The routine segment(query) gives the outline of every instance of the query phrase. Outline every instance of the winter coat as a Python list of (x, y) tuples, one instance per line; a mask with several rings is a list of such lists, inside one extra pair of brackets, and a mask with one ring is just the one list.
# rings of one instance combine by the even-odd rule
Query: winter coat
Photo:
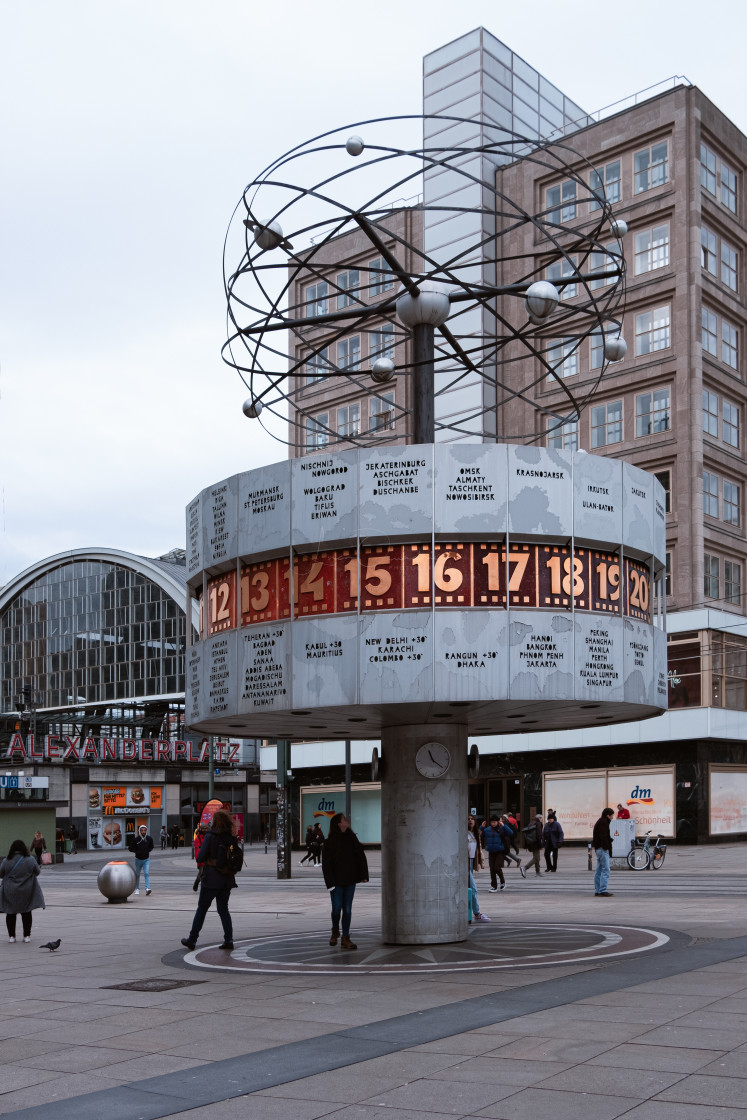
[(0, 867), (0, 912), (8, 914), (22, 914), (38, 908), (45, 908), (44, 898), (37, 879), (41, 869), (34, 856), (24, 857), (16, 854), (9, 860), (4, 858)]
[(564, 834), (562, 828), (556, 819), (555, 821), (549, 821), (544, 825), (543, 834), (544, 844), (546, 848), (554, 849), (559, 847), (564, 842)]
[(592, 842), (592, 847), (596, 850), (600, 849), (606, 851), (612, 856), (612, 843), (610, 827), (610, 817), (604, 816), (598, 819), (594, 826)]
[(369, 876), (365, 852), (355, 833), (349, 827), (345, 832), (326, 840), (322, 849), (322, 869), (327, 888), (350, 886), (368, 880)]
[(202, 887), (212, 890), (222, 890), (236, 888), (236, 881), (233, 874), (221, 869), (226, 867), (227, 856), (226, 850), (232, 839), (232, 834), (228, 832), (216, 832), (211, 828), (205, 836), (197, 854), (197, 863), (203, 865), (201, 883)]
[(484, 829), (482, 835), (483, 848), (489, 852), (501, 852), (510, 850), (512, 836), (514, 831), (506, 826), (499, 826), (496, 830), (491, 825)]

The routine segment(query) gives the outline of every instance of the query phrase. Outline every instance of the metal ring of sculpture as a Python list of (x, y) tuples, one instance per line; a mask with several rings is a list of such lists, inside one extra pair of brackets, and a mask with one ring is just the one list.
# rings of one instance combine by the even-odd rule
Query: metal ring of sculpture
[[(532, 430), (503, 433), (503, 438), (535, 442), (581, 415), (610, 364), (624, 357), (625, 344), (620, 335), (624, 310), (625, 265), (621, 241), (627, 227), (615, 219), (603, 190), (590, 187), (592, 165), (563, 141), (541, 144), (515, 132), (493, 126), (494, 139), (477, 146), (440, 146), (437, 138), (414, 149), (377, 142), (377, 136), (421, 123), (430, 130), (472, 123), (458, 116), (429, 115), (372, 119), (321, 134), (278, 158), (247, 186), (233, 214), (224, 245), (224, 281), (229, 335), (221, 355), (239, 374), (250, 395), (243, 408), (282, 443), (297, 442), (313, 408), (303, 394), (309, 363), (319, 377), (340, 377), (368, 395), (374, 383), (413, 374), (413, 359), (398, 367), (387, 356), (367, 370), (336, 365), (329, 357), (330, 344), (350, 334), (379, 330), (387, 323), (396, 343), (412, 335), (404, 297), (431, 292), (436, 303), (434, 364), (437, 397), (478, 374), (494, 388), (491, 396), (504, 403), (517, 397), (532, 407)], [(496, 230), (445, 260), (431, 258), (422, 247), (393, 237), (386, 218), (421, 193), (426, 171), (446, 171), (481, 190), (483, 216), (494, 224)], [(521, 160), (575, 185), (575, 202), (593, 206), (584, 222), (575, 221), (576, 208), (561, 203), (532, 214), (497, 189), (495, 169)], [(345, 267), (341, 258), (331, 267), (324, 254), (333, 240), (352, 232), (364, 234), (381, 263), (381, 273), (358, 265), (360, 281), (353, 292), (337, 287), (330, 269)], [(561, 363), (594, 332), (602, 339), (602, 364), (575, 394), (563, 380)], [(489, 410), (483, 403), (479, 410), (435, 423), (439, 439), (475, 435), (475, 420)], [(330, 427), (322, 433), (328, 443), (366, 445), (402, 439), (379, 429), (344, 436)], [(294, 285), (324, 281), (335, 310), (292, 300)], [(543, 406), (532, 392), (550, 378), (564, 391), (563, 407)], [(532, 227), (531, 248), (517, 257), (503, 252), (507, 235)], [(512, 274), (510, 284), (475, 282), (475, 250), (479, 248), (482, 267)], [(415, 204), (442, 220), (476, 210), (452, 205), (448, 200), (432, 205)], [(390, 296), (371, 304), (370, 292), (385, 276), (394, 282)], [(490, 160), (489, 173), (476, 176), (472, 155)], [(483, 332), (475, 334), (467, 311), (480, 308)], [(237, 267), (228, 260), (240, 236), (242, 253)], [(294, 360), (291, 336), (304, 345), (302, 355)], [(558, 280), (547, 282), (548, 267), (557, 263)], [(403, 265), (415, 257), (421, 264), (414, 272)], [(408, 414), (401, 402), (395, 406), (395, 419)], [(561, 360), (553, 343), (560, 336), (564, 344)], [(536, 253), (535, 238), (543, 238), (546, 248)]]

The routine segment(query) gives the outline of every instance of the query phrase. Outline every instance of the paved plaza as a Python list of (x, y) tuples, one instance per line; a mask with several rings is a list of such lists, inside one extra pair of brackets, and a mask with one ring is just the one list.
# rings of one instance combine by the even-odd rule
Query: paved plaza
[[(277, 882), (273, 852), (247, 848), (247, 865), (232, 899), (236, 945), (233, 955), (219, 950), (221, 926), (211, 910), (195, 954), (180, 947), (195, 908), (190, 851), (153, 853), (152, 895), (133, 897), (127, 905), (107, 905), (95, 883), (105, 859), (85, 853), (41, 873), (48, 909), (35, 912), (31, 945), (0, 940), (0, 1031), (0, 1114), (52, 1120), (131, 1120), (161, 1117), (229, 1117), (358, 1120), (420, 1120), (424, 1117), (579, 1120), (747, 1120), (747, 863), (743, 844), (702, 848), (671, 848), (659, 872), (612, 872), (612, 898), (595, 898), (585, 848), (561, 850), (558, 874), (523, 879), (510, 868), (505, 891), (490, 895), (488, 874), (478, 876), (481, 906), (492, 922), (472, 926), (468, 941), (458, 946), (401, 948), (380, 945), (380, 857), (371, 854), (372, 881), (356, 891), (352, 934), (359, 950), (345, 954), (328, 946), (329, 905), (320, 870), (293, 862), (293, 880)], [(58, 952), (40, 950), (41, 943), (62, 937)]]

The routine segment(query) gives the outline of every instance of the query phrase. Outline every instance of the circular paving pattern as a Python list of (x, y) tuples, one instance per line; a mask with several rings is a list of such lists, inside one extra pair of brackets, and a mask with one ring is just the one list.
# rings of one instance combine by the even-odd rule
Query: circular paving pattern
[(342, 975), (354, 973), (423, 973), (507, 969), (578, 963), (603, 960), (633, 954), (660, 947), (668, 942), (668, 936), (658, 931), (637, 927), (598, 925), (496, 923), (492, 928), (479, 927), (471, 930), (466, 941), (441, 945), (404, 946), (382, 944), (379, 929), (354, 930), (357, 950), (344, 952), (328, 945), (329, 931), (260, 937), (239, 942), (231, 953), (222, 951), (215, 945), (197, 949), (183, 957), (187, 964), (200, 968), (269, 973)]

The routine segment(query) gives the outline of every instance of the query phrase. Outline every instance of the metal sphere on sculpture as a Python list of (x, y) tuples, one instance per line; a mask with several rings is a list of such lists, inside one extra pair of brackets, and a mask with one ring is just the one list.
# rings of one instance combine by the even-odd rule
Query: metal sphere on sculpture
[(623, 360), (627, 352), (627, 344), (622, 337), (605, 338), (604, 347), (605, 356), (608, 360), (615, 363)]
[(258, 418), (263, 410), (263, 405), (261, 400), (250, 397), (245, 400), (242, 409), (245, 416), (251, 419)]
[(421, 325), (442, 326), (449, 317), (451, 309), (449, 296), (442, 285), (432, 281), (426, 281), (419, 285), (419, 293), (416, 297), (406, 291), (398, 297), (396, 303), (397, 316), (405, 326), (412, 327)]
[(526, 292), (525, 303), (529, 314), (535, 323), (542, 323), (553, 314), (559, 304), (559, 293), (553, 284), (547, 281), (538, 281), (529, 286)]
[(110, 903), (126, 902), (135, 889), (136, 883), (136, 875), (131, 865), (126, 861), (111, 861), (102, 868), (97, 877), (97, 887)]
[(371, 374), (372, 380), (379, 384), (387, 383), (394, 379), (395, 364), (390, 358), (379, 358), (373, 364), (371, 368)]
[(358, 157), (363, 152), (365, 145), (361, 136), (354, 134), (347, 138), (345, 147), (349, 155)]
[[(615, 218), (610, 203), (590, 190), (593, 167), (564, 140), (548, 145), (496, 125), (469, 161), (464, 145), (445, 140), (470, 121), (442, 113), (370, 120), (327, 131), (280, 156), (247, 185), (225, 239), (224, 275), (229, 331), (222, 355), (250, 391), (250, 414), (276, 439), (304, 450), (317, 432), (319, 445), (332, 449), (424, 438), (418, 424), (416, 382), (423, 376), (434, 389), (435, 439), (492, 438), (500, 409), (503, 439), (534, 441), (582, 413), (608, 369), (609, 355), (583, 384), (568, 383), (558, 372), (557, 338), (577, 351), (595, 334), (618, 335), (623, 326), (625, 265), (621, 240), (625, 224)], [(307, 389), (325, 379), (342, 399), (361, 400), (394, 377), (398, 388), (387, 404), (387, 424), (331, 424), (319, 428), (319, 399)], [(577, 207), (566, 222), (564, 208), (531, 210), (500, 178), (529, 164), (531, 181), (573, 182)], [(370, 357), (385, 349), (395, 368), (384, 378)], [(563, 403), (548, 409), (544, 394), (549, 381), (558, 389), (562, 380)], [(474, 214), (491, 233), (464, 236), (465, 221)], [(446, 171), (454, 196), (437, 194), (433, 181)], [(453, 221), (458, 237), (439, 242), (434, 231)], [(463, 386), (470, 403), (468, 416), (452, 408)], [(477, 211), (465, 211), (464, 196), (478, 189)], [(422, 332), (432, 332), (428, 359), (422, 358)], [(552, 316), (554, 338), (542, 331)], [(484, 385), (477, 401), (474, 382)]]
[(628, 224), (622, 219), (614, 219), (611, 223), (610, 228), (614, 236), (620, 240), (628, 233)]

